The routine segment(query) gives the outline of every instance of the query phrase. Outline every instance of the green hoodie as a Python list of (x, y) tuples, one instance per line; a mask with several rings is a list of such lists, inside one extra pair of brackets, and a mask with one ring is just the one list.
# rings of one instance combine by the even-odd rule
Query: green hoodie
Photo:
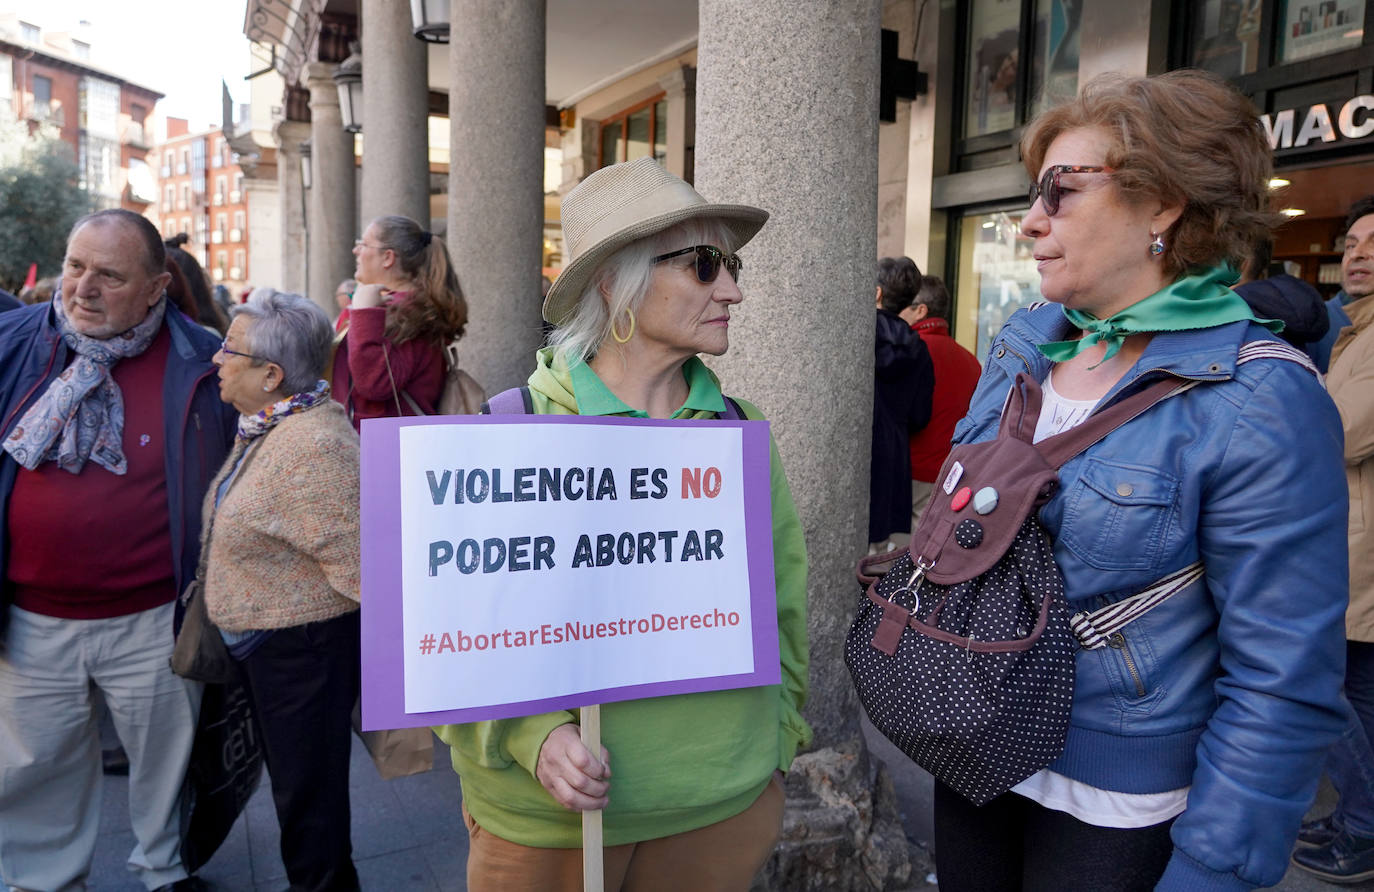
[[(613, 769), (608, 804), (603, 816), (604, 843), (611, 846), (659, 838), (704, 827), (741, 813), (760, 795), (775, 770), (788, 770), (798, 748), (810, 740), (810, 730), (799, 712), (807, 693), (806, 556), (802, 529), (775, 445), (771, 445), (772, 524), (782, 684), (603, 704), (601, 736)], [(461, 779), (465, 804), (473, 819), (485, 830), (509, 841), (536, 847), (580, 847), (581, 816), (558, 805), (534, 776), (539, 752), (548, 734), (559, 725), (580, 720), (577, 711), (561, 711), (521, 718), (437, 727), (436, 734), (452, 747), (452, 762)], [(647, 416), (621, 403), (583, 362), (568, 369), (547, 347), (537, 353), (537, 367), (528, 380), (535, 414)], [(726, 408), (716, 377), (695, 356), (683, 366), (690, 393), (674, 419), (714, 418)], [(754, 406), (737, 399), (748, 419), (762, 418)]]

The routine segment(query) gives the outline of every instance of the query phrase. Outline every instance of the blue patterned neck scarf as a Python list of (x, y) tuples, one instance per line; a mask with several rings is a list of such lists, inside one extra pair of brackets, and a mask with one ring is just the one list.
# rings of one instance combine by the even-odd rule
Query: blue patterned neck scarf
[(61, 468), (77, 475), (90, 460), (119, 476), (127, 473), (127, 462), (122, 446), (125, 415), (122, 393), (110, 374), (113, 366), (122, 359), (143, 354), (162, 327), (167, 299), (163, 294), (142, 321), (129, 330), (105, 339), (91, 338), (76, 331), (65, 315), (60, 286), (52, 301), (61, 337), (77, 356), (24, 415), (2, 447), (24, 468), (33, 471), (44, 461), (55, 460)]

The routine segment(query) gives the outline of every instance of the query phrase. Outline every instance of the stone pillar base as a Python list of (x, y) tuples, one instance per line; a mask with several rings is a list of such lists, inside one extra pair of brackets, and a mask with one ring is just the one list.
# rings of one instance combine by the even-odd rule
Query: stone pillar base
[(912, 865), (892, 781), (882, 763), (872, 758), (857, 738), (829, 748), (797, 756), (786, 782), (787, 801), (780, 844), (753, 884), (752, 892), (802, 892), (806, 890), (891, 890), (908, 888), (912, 883)]

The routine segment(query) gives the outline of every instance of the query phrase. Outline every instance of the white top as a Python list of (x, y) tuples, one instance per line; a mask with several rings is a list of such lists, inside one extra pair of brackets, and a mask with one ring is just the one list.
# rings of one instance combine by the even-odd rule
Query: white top
[[(1148, 827), (1173, 818), (1186, 809), (1189, 787), (1154, 794), (1129, 794), (1101, 789), (1046, 769), (1043, 769), (1012, 788), (1011, 792), (1021, 795), (1047, 808), (1067, 813), (1079, 820), (1094, 826), (1123, 829)], [(1053, 371), (1042, 384), (1043, 402), (1034, 437), (1036, 442), (1074, 427), (1087, 418), (1099, 400), (1075, 400), (1064, 398), (1053, 389)]]

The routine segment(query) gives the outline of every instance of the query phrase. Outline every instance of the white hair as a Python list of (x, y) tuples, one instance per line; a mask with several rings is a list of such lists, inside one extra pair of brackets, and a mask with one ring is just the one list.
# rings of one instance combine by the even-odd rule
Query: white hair
[[(718, 219), (695, 219), (683, 222), (654, 235), (640, 239), (614, 253), (599, 265), (592, 274), (572, 314), (549, 334), (548, 342), (558, 356), (570, 366), (594, 356), (611, 332), (613, 321), (620, 319), (629, 311), (637, 310), (648, 295), (655, 267), (654, 257), (696, 245), (714, 245), (728, 255), (735, 250), (733, 233)], [(670, 261), (685, 266), (696, 259), (688, 253)], [(607, 294), (603, 296), (601, 289), (604, 282)], [(729, 275), (722, 269), (720, 274)]]

